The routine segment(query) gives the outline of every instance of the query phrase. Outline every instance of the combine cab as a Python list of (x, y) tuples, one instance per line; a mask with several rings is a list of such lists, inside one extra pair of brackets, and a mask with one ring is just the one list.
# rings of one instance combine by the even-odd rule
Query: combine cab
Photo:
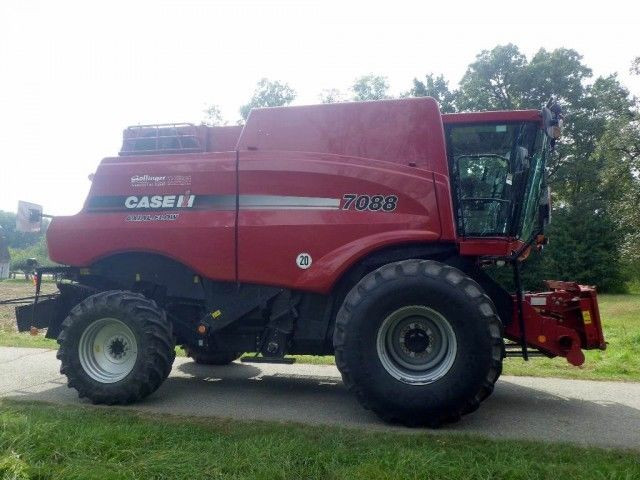
[[(364, 405), (388, 421), (435, 427), (474, 410), (492, 392), (505, 356), (562, 356), (576, 366), (584, 361), (582, 350), (605, 347), (594, 288), (567, 282), (548, 282), (549, 292), (524, 294), (520, 285), (520, 265), (531, 249), (542, 247), (549, 208), (544, 166), (561, 128), (561, 112), (554, 104), (538, 110), (470, 113), (441, 115), (433, 98), (254, 109), (244, 127), (212, 127), (177, 124), (128, 127), (119, 156), (102, 160), (81, 213), (53, 219), (46, 235), (51, 259), (64, 266), (38, 271), (57, 275), (60, 293), (17, 308), (18, 329), (44, 328), (60, 345), (58, 356), (70, 386), (96, 403), (131, 403), (153, 393), (170, 373), (176, 343), (199, 363), (225, 364), (251, 351), (242, 361), (289, 362), (289, 354), (334, 354), (345, 383)], [(507, 292), (483, 271), (485, 266), (498, 263), (512, 267), (517, 291)]]

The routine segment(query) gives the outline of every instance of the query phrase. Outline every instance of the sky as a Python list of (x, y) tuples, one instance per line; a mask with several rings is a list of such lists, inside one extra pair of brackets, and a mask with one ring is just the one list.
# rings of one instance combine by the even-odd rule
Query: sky
[(239, 120), (238, 108), (249, 99), (257, 81), (263, 77), (288, 82), (297, 92), (296, 104), (318, 103), (321, 90), (332, 88), (346, 90), (356, 77), (370, 73), (386, 76), (395, 95), (409, 89), (413, 78), (430, 73), (443, 74), (454, 88), (478, 53), (499, 44), (514, 43), (530, 58), (538, 49), (573, 48), (584, 56), (584, 61), (598, 76), (618, 72), (622, 83), (640, 97), (640, 77), (628, 74), (632, 59), (640, 55), (640, 7), (635, 2), (611, 0), (605, 2), (542, 0), (533, 2), (495, 1), (353, 1), (341, 0), (255, 1), (245, 0), (223, 1), (53, 1), (1, 0), (0, 5), (0, 210), (15, 211), (18, 199), (43, 204), (45, 213), (67, 216), (79, 212), (90, 187), (89, 177), (103, 157), (115, 155), (120, 147), (122, 129), (129, 125), (174, 122), (201, 122), (206, 104), (217, 104), (230, 123)]

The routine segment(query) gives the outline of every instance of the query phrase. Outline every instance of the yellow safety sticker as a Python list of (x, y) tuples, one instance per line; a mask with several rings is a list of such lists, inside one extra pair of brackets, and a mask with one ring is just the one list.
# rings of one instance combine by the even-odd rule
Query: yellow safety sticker
[(583, 320), (585, 324), (591, 324), (592, 322), (591, 316), (589, 310), (583, 310), (582, 312), (583, 316)]
[(219, 317), (223, 313), (219, 310), (217, 310), (213, 312), (212, 311), (211, 315), (214, 319)]

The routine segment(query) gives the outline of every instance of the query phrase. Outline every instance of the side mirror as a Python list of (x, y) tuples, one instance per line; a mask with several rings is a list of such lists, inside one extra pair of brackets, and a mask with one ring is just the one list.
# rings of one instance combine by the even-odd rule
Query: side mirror
[(29, 202), (19, 201), (16, 218), (16, 230), (21, 232), (34, 233), (40, 232), (42, 228), (43, 209), (41, 205), (34, 204)]
[(545, 107), (544, 106), (541, 112), (543, 126), (545, 134), (554, 142), (560, 138), (563, 121), (563, 114), (562, 109), (559, 104), (552, 99), (550, 99)]

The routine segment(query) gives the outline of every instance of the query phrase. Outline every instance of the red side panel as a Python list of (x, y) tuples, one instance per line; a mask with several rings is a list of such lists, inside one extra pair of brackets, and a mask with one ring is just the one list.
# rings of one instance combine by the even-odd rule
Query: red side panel
[[(54, 218), (48, 233), (51, 259), (72, 266), (87, 266), (109, 255), (133, 251), (158, 253), (182, 262), (203, 276), (218, 280), (235, 280), (326, 292), (351, 265), (372, 251), (399, 244), (456, 241), (441, 114), (434, 99), (424, 98), (254, 110), (245, 127), (195, 127), (205, 151), (240, 149), (236, 152), (132, 156), (104, 159), (97, 171), (84, 210), (76, 216)], [(301, 253), (309, 254), (312, 268), (304, 268), (295, 261)]]
[[(432, 172), (371, 160), (330, 155), (283, 152), (240, 152), (239, 182), (240, 194), (238, 261), (239, 281), (280, 285), (326, 293), (346, 269), (369, 252), (383, 247), (401, 243), (438, 241), (442, 235)], [(397, 207), (392, 211), (358, 209), (352, 204), (347, 208), (345, 194), (374, 196), (397, 197)], [(300, 253), (308, 253), (312, 260), (312, 268), (302, 269), (295, 262)], [(294, 203), (284, 197), (300, 197)]]
[(487, 237), (483, 238), (463, 238), (459, 240), (459, 246), (460, 254), (464, 256), (479, 256), (483, 255), (492, 256), (500, 256), (502, 257), (511, 255), (519, 250), (526, 244), (522, 241), (509, 237)]
[(442, 121), (437, 103), (432, 97), (368, 102), (342, 103), (323, 105), (253, 109), (238, 143), (238, 150), (315, 152), (359, 157), (396, 163), (404, 165), (414, 164), (419, 167), (448, 176)]
[[(50, 256), (54, 261), (74, 266), (88, 266), (99, 259), (117, 253), (137, 251), (161, 254), (181, 262), (205, 276), (222, 280), (235, 280), (235, 222), (236, 152), (224, 154), (204, 154), (106, 158), (97, 170), (91, 190), (82, 212), (74, 216), (54, 218), (48, 230), (47, 235)], [(179, 197), (188, 198), (195, 194), (193, 205), (177, 206)], [(152, 208), (154, 195), (165, 201), (164, 208)]]
[(235, 151), (237, 143), (243, 128), (242, 126), (217, 126), (213, 127), (206, 127), (207, 139), (206, 151), (211, 152), (226, 152)]

